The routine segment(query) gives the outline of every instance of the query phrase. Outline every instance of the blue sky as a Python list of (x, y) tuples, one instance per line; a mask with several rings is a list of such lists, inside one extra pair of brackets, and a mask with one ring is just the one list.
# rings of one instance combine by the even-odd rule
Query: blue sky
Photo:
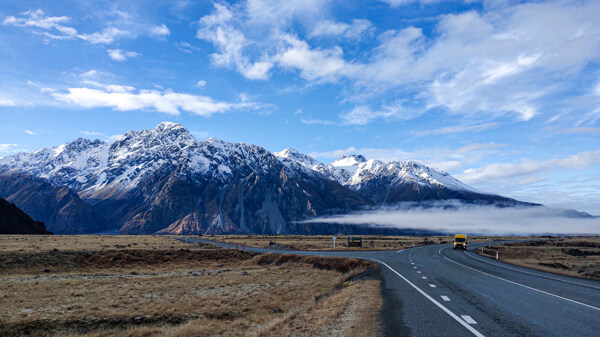
[(476, 188), (525, 200), (600, 214), (600, 29), (599, 1), (499, 1), (385, 0), (377, 1), (255, 0), (230, 2), (218, 1), (122, 1), (7, 1), (0, 3), (0, 156), (57, 145), (81, 137), (108, 140), (129, 130), (150, 128), (165, 120), (182, 123), (200, 139), (215, 137), (228, 141), (258, 144), (274, 152), (290, 146), (327, 163), (346, 153), (359, 153), (368, 158), (387, 160), (415, 160), (446, 171)]

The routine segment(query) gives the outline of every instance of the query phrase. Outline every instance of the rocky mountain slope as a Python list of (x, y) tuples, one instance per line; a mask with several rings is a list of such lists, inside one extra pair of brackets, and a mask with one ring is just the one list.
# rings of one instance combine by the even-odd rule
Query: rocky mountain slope
[(13, 204), (1, 198), (0, 199), (0, 234), (52, 234), (47, 231), (43, 223), (35, 221), (28, 215)]
[[(132, 131), (112, 143), (82, 139), (50, 149), (44, 149), (0, 159), (0, 195), (25, 208), (37, 219), (47, 221), (50, 229), (60, 233), (95, 232), (117, 227), (121, 233), (135, 234), (152, 233), (191, 233), (195, 234), (242, 233), (293, 233), (306, 230), (304, 226), (296, 225), (294, 221), (323, 215), (356, 210), (373, 204), (370, 200), (318, 174), (288, 167), (275, 156), (260, 146), (228, 143), (215, 139), (197, 141), (182, 125), (165, 122), (150, 130)], [(36, 192), (45, 198), (27, 198)]]
[(91, 233), (117, 229), (120, 233), (135, 234), (161, 233), (184, 234), (256, 233), (267, 234), (316, 233), (335, 232), (342, 229), (318, 225), (299, 224), (301, 220), (359, 210), (379, 205), (391, 205), (404, 201), (460, 199), (470, 202), (499, 203), (518, 203), (511, 199), (479, 192), (453, 178), (449, 174), (412, 162), (395, 162), (385, 163), (360, 156), (344, 156), (328, 166), (292, 149), (271, 153), (260, 146), (225, 142), (214, 138), (198, 141), (180, 124), (164, 122), (153, 129), (129, 132), (111, 143), (81, 138), (61, 146), (0, 158), (0, 195), (20, 207), (37, 220), (44, 221), (54, 233)]

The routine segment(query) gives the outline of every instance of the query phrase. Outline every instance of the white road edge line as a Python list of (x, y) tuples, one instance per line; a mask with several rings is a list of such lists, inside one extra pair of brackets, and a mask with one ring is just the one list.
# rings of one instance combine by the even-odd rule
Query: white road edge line
[(434, 299), (407, 279), (388, 265), (388, 264), (376, 259), (370, 259), (380, 263), (385, 266), (401, 278), (425, 297), (445, 312), (464, 327), (476, 336), (481, 337), (485, 337), (485, 336), (465, 322), (458, 316), (451, 311), (443, 305)]
[(441, 298), (445, 301), (451, 301), (451, 299), (447, 296), (442, 295)]
[(395, 253), (400, 253), (405, 250), (399, 250)]
[(469, 324), (477, 324), (477, 322), (472, 318), (468, 315), (461, 315), (461, 319), (462, 318)]
[(574, 284), (597, 289), (600, 289), (600, 287), (585, 284), (572, 281), (566, 280), (561, 279), (548, 276), (542, 275), (517, 269), (518, 268), (513, 268), (506, 266), (489, 262), (474, 256), (473, 256), (467, 252), (464, 252), (466, 255), (472, 258), (488, 264), (516, 271), (523, 273), (529, 274), (540, 277), (544, 278), (551, 279), (563, 282)]
[(447, 260), (451, 262), (472, 270), (479, 272), (498, 279), (517, 285), (536, 291), (542, 293), (562, 299), (568, 301), (600, 311), (600, 308), (580, 302), (567, 298), (551, 293), (538, 289), (519, 283), (499, 277), (468, 266), (462, 264), (443, 256)]

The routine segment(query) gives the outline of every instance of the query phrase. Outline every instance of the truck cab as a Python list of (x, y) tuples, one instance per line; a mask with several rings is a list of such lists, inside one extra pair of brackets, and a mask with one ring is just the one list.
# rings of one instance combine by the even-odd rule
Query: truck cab
[(467, 236), (464, 234), (456, 234), (454, 238), (453, 245), (453, 249), (462, 249), (466, 251), (467, 247)]

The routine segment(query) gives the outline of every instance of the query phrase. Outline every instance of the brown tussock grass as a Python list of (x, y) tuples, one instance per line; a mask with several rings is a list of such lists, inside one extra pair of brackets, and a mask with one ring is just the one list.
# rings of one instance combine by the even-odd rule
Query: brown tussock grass
[[(277, 323), (296, 314), (294, 324), (315, 328), (315, 331), (333, 331), (332, 335), (344, 335), (343, 327), (336, 326), (340, 316), (350, 325), (368, 318), (369, 324), (376, 324), (376, 309), (379, 297), (379, 282), (372, 280), (352, 280), (353, 276), (374, 267), (373, 263), (351, 259), (279, 255), (275, 254), (255, 255), (236, 250), (208, 249), (191, 245), (179, 246), (168, 237), (136, 237), (136, 243), (145, 242), (158, 248), (132, 248), (126, 244), (126, 238), (110, 238), (112, 244), (122, 246), (108, 248), (101, 246), (107, 242), (105, 237), (96, 237), (97, 242), (90, 242), (90, 238), (74, 236), (48, 241), (53, 248), (63, 241), (62, 249), (30, 249), (31, 239), (27, 238), (10, 243), (11, 249), (0, 250), (0, 336), (196, 336), (283, 335)], [(356, 291), (370, 295), (371, 301), (349, 302)], [(80, 240), (89, 242), (85, 249), (78, 250)]]
[(477, 252), (481, 255), (491, 258), (495, 258), (497, 250), (501, 261), (521, 266), (564, 275), (600, 280), (600, 237), (562, 237), (548, 238), (544, 240), (518, 243), (509, 243), (502, 245), (494, 245), (490, 248), (484, 248), (483, 253), (478, 248)]

